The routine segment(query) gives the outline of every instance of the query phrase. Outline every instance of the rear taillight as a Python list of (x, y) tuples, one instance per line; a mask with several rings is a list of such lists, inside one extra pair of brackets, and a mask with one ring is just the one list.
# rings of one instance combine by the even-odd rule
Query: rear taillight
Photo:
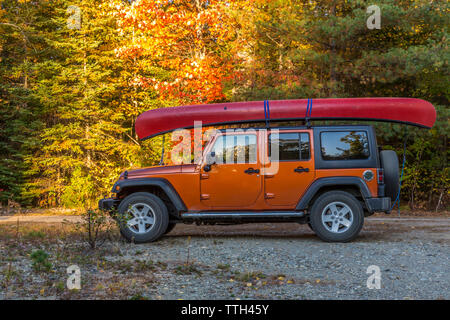
[(383, 184), (384, 182), (384, 169), (380, 168), (378, 169), (377, 170), (378, 183), (380, 184)]

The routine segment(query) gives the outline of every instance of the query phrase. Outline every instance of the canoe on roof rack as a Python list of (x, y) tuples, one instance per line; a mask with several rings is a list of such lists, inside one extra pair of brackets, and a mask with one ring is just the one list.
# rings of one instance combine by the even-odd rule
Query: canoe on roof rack
[(137, 119), (135, 125), (137, 134), (140, 139), (145, 139), (182, 128), (194, 128), (194, 121), (201, 121), (203, 126), (233, 124), (254, 122), (275, 121), (282, 121), (305, 120), (309, 115), (309, 120), (358, 120), (394, 122), (428, 128), (432, 127), (436, 119), (436, 112), (432, 104), (420, 99), (408, 98), (337, 98), (335, 99), (304, 99), (237, 102), (197, 105), (191, 105), (151, 110), (142, 113)]

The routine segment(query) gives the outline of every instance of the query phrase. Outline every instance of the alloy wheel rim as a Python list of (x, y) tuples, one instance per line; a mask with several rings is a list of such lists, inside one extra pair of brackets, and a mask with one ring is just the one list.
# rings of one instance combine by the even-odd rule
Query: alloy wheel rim
[(335, 233), (341, 233), (345, 232), (350, 228), (353, 223), (353, 213), (350, 207), (346, 204), (342, 202), (337, 201), (329, 204), (323, 209), (321, 216), (322, 223), (325, 228), (330, 232)]
[(155, 214), (153, 210), (148, 204), (142, 203), (137, 203), (132, 205), (131, 205), (127, 212), (127, 213), (133, 217), (126, 222), (127, 226), (133, 233), (138, 234), (144, 234), (148, 232), (153, 228), (155, 224), (156, 218)]

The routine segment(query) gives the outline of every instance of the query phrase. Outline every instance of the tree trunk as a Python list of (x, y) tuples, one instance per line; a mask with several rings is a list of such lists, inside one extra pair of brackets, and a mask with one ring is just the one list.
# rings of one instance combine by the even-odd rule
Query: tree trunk
[[(329, 93), (330, 97), (332, 97), (336, 94), (334, 88), (336, 80), (335, 67), (336, 54), (335, 41), (332, 37), (330, 40), (331, 53), (330, 51), (330, 62), (329, 60), (330, 66), (330, 70), (329, 72), (330, 76)], [(330, 11), (330, 14), (333, 18), (336, 14), (336, 5), (333, 1), (333, 4)], [(333, 21), (332, 26), (334, 26), (334, 22)]]

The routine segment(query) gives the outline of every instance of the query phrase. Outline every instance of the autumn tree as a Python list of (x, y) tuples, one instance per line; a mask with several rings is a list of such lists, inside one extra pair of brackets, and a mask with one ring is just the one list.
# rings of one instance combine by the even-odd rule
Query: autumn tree
[(303, 53), (311, 48), (309, 42), (304, 39), (304, 34), (308, 32), (306, 24), (305, 13), (309, 9), (306, 1), (290, 0), (276, 0), (272, 1), (256, 0), (234, 2), (232, 13), (239, 26), (238, 36), (234, 44), (236, 72), (233, 78), (232, 96), (233, 100), (278, 99), (296, 98), (313, 96), (318, 97), (322, 86), (317, 75), (310, 71)]
[(125, 58), (144, 58), (147, 62), (136, 76), (133, 84), (142, 87), (151, 87), (158, 92), (161, 98), (170, 100), (177, 104), (188, 103), (205, 103), (222, 100), (225, 96), (223, 92), (224, 82), (232, 71), (231, 56), (228, 49), (230, 41), (234, 36), (234, 25), (227, 11), (228, 3), (216, 0), (209, 1), (193, 0), (174, 0), (168, 1), (138, 0), (130, 4), (116, 3), (118, 22), (121, 32), (131, 34), (131, 42), (117, 49), (118, 56)]

